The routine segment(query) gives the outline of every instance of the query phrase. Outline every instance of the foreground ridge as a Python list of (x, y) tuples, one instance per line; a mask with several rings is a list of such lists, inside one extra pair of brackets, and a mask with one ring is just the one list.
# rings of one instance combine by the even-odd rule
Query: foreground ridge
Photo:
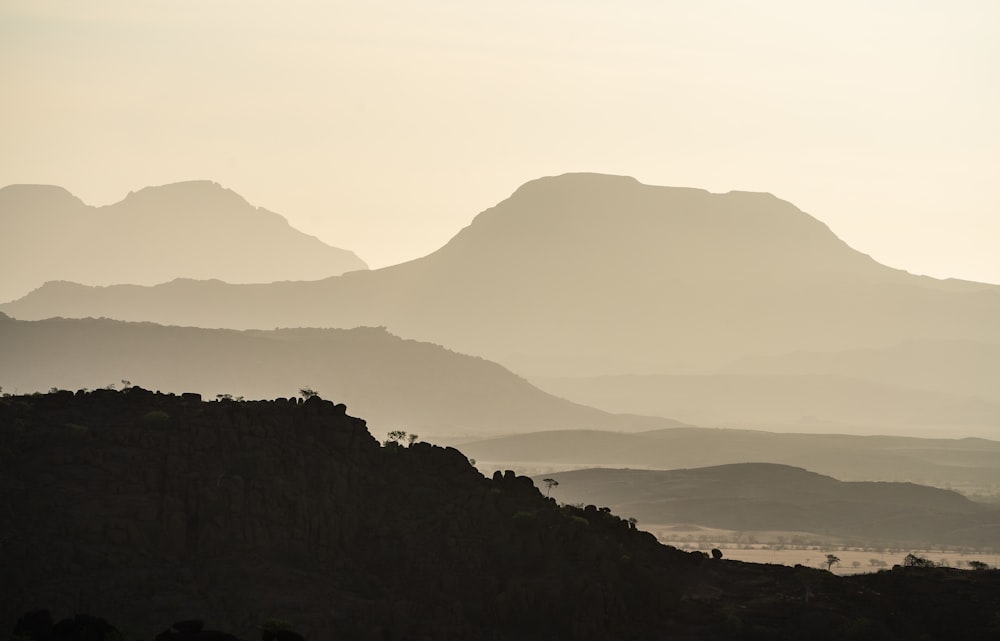
[(1000, 608), (1000, 572), (910, 567), (843, 579), (825, 571), (717, 560), (662, 545), (631, 523), (595, 506), (560, 506), (540, 494), (530, 479), (507, 472), (484, 478), (461, 452), (424, 443), (380, 445), (345, 407), (319, 398), (205, 402), (196, 394), (160, 394), (134, 387), (123, 391), (103, 390), (0, 397), (0, 564), (7, 580), (0, 582), (0, 629), (11, 631), (25, 613), (48, 609), (58, 618), (84, 612), (107, 618), (132, 638), (154, 638), (168, 621), (203, 620), (240, 638), (257, 638), (265, 621), (283, 621), (308, 639), (823, 639), (996, 638)]

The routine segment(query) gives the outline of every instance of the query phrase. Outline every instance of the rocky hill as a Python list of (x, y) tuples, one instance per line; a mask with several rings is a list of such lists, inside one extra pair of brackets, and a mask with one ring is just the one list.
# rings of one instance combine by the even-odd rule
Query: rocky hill
[(309, 639), (580, 639), (993, 639), (999, 631), (995, 615), (1000, 609), (1000, 572), (906, 568), (842, 579), (820, 570), (713, 560), (657, 544), (653, 536), (596, 507), (562, 507), (541, 495), (529, 479), (502, 472), (485, 479), (460, 452), (422, 443), (381, 447), (343, 406), (319, 399), (205, 403), (194, 395), (174, 396), (133, 389), (0, 398), (0, 567), (0, 628), (11, 631), (21, 613), (47, 608), (57, 617), (82, 611), (107, 617), (133, 638), (149, 638), (172, 621), (203, 619), (211, 626), (250, 639), (264, 620), (284, 619)]
[(334, 393), (367, 419), (373, 431), (380, 434), (399, 429), (423, 434), (480, 436), (540, 429), (577, 429), (583, 427), (637, 431), (681, 425), (668, 419), (612, 414), (580, 405), (545, 393), (494, 362), (448, 350), (434, 344), (398, 338), (382, 328), (250, 330), (245, 331), (174, 327), (99, 319), (51, 319), (43, 321), (16, 321), (0, 313), (0, 383), (7, 391), (31, 392), (64, 389), (99, 388), (125, 380), (152, 389), (188, 389), (212, 399), (221, 394), (254, 399), (296, 394), (306, 386), (322, 393)]
[(70, 280), (91, 285), (129, 284), (150, 285), (180, 278), (215, 279), (238, 283), (317, 279), (367, 267), (353, 252), (330, 246), (291, 227), (281, 215), (251, 205), (235, 193), (209, 181), (192, 181), (142, 189), (117, 203), (101, 207), (90, 207), (61, 187), (42, 185), (12, 185), (0, 189), (0, 284), (0, 301), (10, 301), (50, 281)]
[(391, 332), (492, 359), (524, 375), (566, 375), (689, 372), (724, 366), (741, 357), (803, 350), (831, 351), (897, 344), (901, 341), (964, 339), (1000, 343), (1000, 288), (994, 285), (934, 280), (885, 267), (844, 244), (827, 227), (789, 203), (768, 194), (740, 192), (717, 194), (695, 189), (648, 186), (626, 177), (591, 174), (573, 174), (530, 181), (496, 206), (480, 214), (441, 249), (418, 260), (378, 270), (351, 273), (317, 282), (229, 286), (211, 282), (183, 282), (150, 288), (116, 287), (97, 289), (55, 283), (1, 308), (20, 320), (53, 317), (106, 317), (184, 325), (239, 328), (387, 326)]

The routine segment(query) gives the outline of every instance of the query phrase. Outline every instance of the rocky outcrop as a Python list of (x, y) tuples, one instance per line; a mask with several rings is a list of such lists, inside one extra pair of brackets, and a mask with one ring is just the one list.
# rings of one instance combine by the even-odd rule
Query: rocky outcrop
[(956, 622), (964, 639), (991, 639), (994, 613), (1000, 609), (1000, 575), (994, 572), (946, 572), (934, 576), (900, 572), (845, 580), (815, 569), (753, 565), (674, 550), (602, 508), (561, 506), (541, 495), (530, 479), (505, 472), (485, 479), (459, 451), (425, 444), (380, 446), (344, 406), (320, 399), (205, 403), (195, 395), (165, 395), (134, 388), (0, 398), (0, 629), (12, 630), (23, 613), (49, 609), (57, 618), (82, 613), (105, 617), (131, 638), (154, 638), (168, 621), (200, 620), (243, 639), (258, 638), (266, 621), (285, 621), (308, 639), (522, 639), (791, 638), (841, 639), (862, 625), (879, 634), (854, 638), (906, 639), (929, 631), (939, 639), (937, 621)]

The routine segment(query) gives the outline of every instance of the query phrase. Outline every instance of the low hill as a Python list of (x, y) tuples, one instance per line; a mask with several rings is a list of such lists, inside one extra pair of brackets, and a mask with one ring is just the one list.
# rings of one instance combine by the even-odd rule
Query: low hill
[(725, 367), (723, 371), (729, 374), (743, 374), (792, 376), (803, 375), (855, 376), (867, 381), (917, 390), (995, 401), (1000, 401), (1000, 343), (957, 339), (953, 340), (939, 340), (907, 341), (886, 347), (827, 352), (811, 352), (805, 351), (743, 358)]
[(615, 513), (631, 515), (645, 523), (668, 524), (690, 524), (741, 531), (784, 530), (830, 535), (865, 541), (888, 541), (912, 545), (959, 545), (1000, 550), (1000, 509), (975, 503), (955, 492), (911, 483), (873, 482), (844, 482), (796, 467), (763, 463), (744, 463), (702, 468), (671, 470), (589, 469), (550, 474), (559, 484), (552, 494), (561, 501), (572, 503), (593, 503), (610, 507)]
[[(308, 639), (509, 641), (637, 639), (881, 639), (994, 639), (1000, 601), (1000, 573), (905, 567), (868, 576), (840, 577), (821, 570), (714, 560), (658, 544), (653, 536), (606, 512), (559, 506), (539, 493), (530, 479), (503, 472), (485, 479), (459, 451), (423, 444), (379, 447), (360, 420), (346, 415), (344, 407), (315, 397), (305, 401), (211, 402), (131, 388), (127, 392), (101, 391), (0, 398), (0, 563), (0, 629), (12, 630), (21, 613), (48, 608), (57, 618), (80, 611), (108, 617), (133, 637), (150, 638), (171, 621), (203, 619), (213, 628), (259, 638), (264, 620), (286, 620)], [(189, 638), (166, 632), (161, 638)]]
[(353, 252), (332, 247), (291, 227), (281, 215), (251, 205), (235, 193), (209, 181), (192, 181), (140, 189), (116, 204), (100, 207), (90, 207), (61, 187), (42, 185), (12, 185), (0, 189), (0, 292), (0, 302), (18, 298), (49, 281), (70, 280), (91, 285), (127, 283), (150, 285), (180, 278), (215, 279), (238, 283), (317, 279), (367, 267)]
[[(847, 365), (834, 372), (787, 371), (776, 366), (764, 373), (755, 372), (694, 375), (634, 375), (552, 378), (532, 377), (531, 381), (546, 391), (576, 402), (610, 411), (674, 417), (690, 424), (759, 429), (782, 429), (805, 432), (886, 433), (917, 435), (960, 431), (964, 436), (1000, 437), (1000, 398), (985, 386), (996, 378), (977, 368), (946, 370), (935, 381), (925, 374), (906, 375), (900, 363), (898, 378), (887, 372), (876, 381), (856, 377), (867, 375), (869, 369)], [(909, 369), (923, 373), (934, 368), (911, 362)], [(903, 387), (905, 380), (917, 384), (919, 375), (922, 387)], [(989, 398), (971, 394), (975, 389), (990, 394)], [(980, 361), (985, 364), (989, 351), (985, 351)], [(923, 363), (941, 363), (932, 359)]]
[(532, 474), (590, 467), (625, 467), (658, 469), (690, 468), (752, 462), (774, 463), (803, 468), (844, 480), (906, 481), (941, 487), (952, 487), (973, 493), (993, 493), (1000, 482), (1000, 442), (975, 438), (951, 439), (932, 439), (889, 436), (860, 436), (837, 434), (801, 434), (729, 429), (675, 428), (632, 434), (597, 431), (538, 432), (462, 443), (462, 449), (481, 463), (503, 465)]
[(327, 329), (288, 329), (265, 331), (240, 331), (174, 327), (99, 319), (51, 319), (43, 321), (17, 321), (0, 314), (0, 382), (5, 390), (24, 392), (102, 387), (125, 380), (154, 389), (186, 389), (213, 398), (219, 394), (257, 398), (296, 395), (304, 386), (326, 393), (335, 393), (356, 412), (369, 418), (373, 429), (383, 433), (397, 428), (422, 434), (483, 435), (535, 429), (590, 428), (640, 430), (681, 425), (668, 419), (614, 415), (551, 396), (497, 364), (430, 344), (396, 337), (383, 328)]

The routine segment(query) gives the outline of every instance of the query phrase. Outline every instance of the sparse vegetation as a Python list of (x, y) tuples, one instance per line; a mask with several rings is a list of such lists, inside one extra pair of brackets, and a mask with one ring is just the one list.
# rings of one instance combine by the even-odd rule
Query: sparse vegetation
[(387, 433), (387, 438), (382, 445), (388, 447), (400, 447), (404, 445), (404, 443), (408, 446), (413, 444), (420, 437), (414, 433), (408, 433), (402, 430), (394, 430)]
[(313, 389), (309, 387), (304, 387), (299, 390), (299, 394), (305, 399), (319, 396), (319, 393)]
[(937, 565), (932, 560), (909, 553), (904, 557), (903, 566), (905, 567), (928, 568), (932, 568)]
[(553, 487), (560, 485), (555, 479), (549, 478), (545, 478), (542, 482), (546, 484), (547, 488), (546, 496), (549, 496)]
[(832, 571), (832, 566), (835, 564), (839, 565), (841, 561), (840, 558), (833, 554), (826, 554), (825, 561), (826, 566), (828, 571)]

